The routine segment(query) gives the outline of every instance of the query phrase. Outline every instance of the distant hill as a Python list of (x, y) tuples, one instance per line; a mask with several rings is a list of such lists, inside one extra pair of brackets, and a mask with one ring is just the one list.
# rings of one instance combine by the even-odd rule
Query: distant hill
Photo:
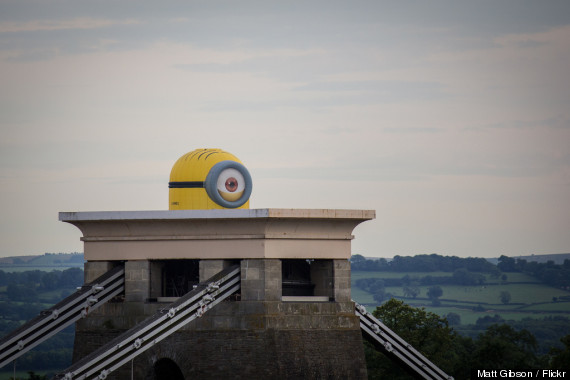
[(73, 253), (46, 253), (43, 255), (39, 255), (0, 257), (0, 270), (22, 269), (26, 270), (28, 267), (30, 270), (37, 269), (58, 269), (74, 267), (78, 267), (82, 268), (84, 263), (84, 254), (75, 252)]
[[(552, 261), (558, 265), (562, 265), (566, 259), (570, 259), (570, 253), (560, 253), (558, 254), (539, 254), (535, 255), (535, 254), (524, 256), (508, 256), (517, 259), (523, 259), (529, 262), (545, 263), (548, 261)], [(498, 258), (488, 258), (487, 260), (492, 263), (496, 265), (498, 262)]]
[(27, 256), (22, 256), (4, 257), (0, 257), (0, 266), (7, 265), (11, 265), (17, 263), (26, 263), (31, 260), (39, 256), (35, 255), (29, 255)]
[[(508, 256), (517, 259), (523, 259), (529, 262), (545, 263), (551, 259), (556, 265), (562, 265), (565, 259), (570, 259), (570, 253), (560, 253), (558, 254), (535, 254), (523, 256), (524, 255), (514, 256)], [(384, 259), (389, 262), (393, 260), (393, 258), (381, 257), (370, 257), (366, 256), (365, 258), (369, 260), (377, 260)], [(495, 265), (499, 264), (498, 263), (498, 257), (493, 258), (486, 258), (486, 260)]]

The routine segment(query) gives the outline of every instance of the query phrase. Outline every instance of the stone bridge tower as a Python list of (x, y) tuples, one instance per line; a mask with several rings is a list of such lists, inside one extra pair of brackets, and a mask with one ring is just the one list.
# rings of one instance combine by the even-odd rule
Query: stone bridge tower
[(191, 210), (60, 213), (60, 220), (77, 226), (83, 235), (85, 258), (85, 281), (89, 282), (116, 266), (125, 266), (125, 296), (107, 303), (77, 322), (74, 355), (76, 361), (142, 321), (188, 291), (195, 285), (231, 265), (239, 264), (241, 268), (241, 288), (238, 294), (219, 304), (203, 315), (109, 375), (109, 379), (253, 379), (300, 379), (304, 378), (367, 379), (359, 319), (355, 314), (350, 289), (350, 246), (354, 226), (375, 217), (374, 211), (357, 210), (295, 209), (222, 209), (218, 210)]
[(350, 246), (354, 226), (375, 216), (374, 211), (308, 209), (249, 209), (252, 181), (249, 172), (235, 156), (219, 149), (197, 149), (182, 156), (174, 165), (169, 176), (169, 211), (100, 212), (60, 213), (60, 220), (77, 226), (83, 234), (85, 260), (85, 282), (89, 283), (116, 266), (124, 267), (124, 296), (107, 303), (77, 322), (74, 355), (74, 363), (170, 304), (202, 282), (230, 266), (240, 265), (240, 291), (132, 360), (130, 364), (110, 373), (109, 378), (174, 380), (203, 379), (296, 379), (309, 378), (366, 379), (366, 369), (359, 320), (355, 313), (350, 290)]

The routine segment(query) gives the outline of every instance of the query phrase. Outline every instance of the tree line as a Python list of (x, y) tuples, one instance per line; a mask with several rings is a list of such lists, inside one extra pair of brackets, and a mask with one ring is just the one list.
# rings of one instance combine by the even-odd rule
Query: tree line
[(476, 272), (491, 273), (497, 271), (497, 267), (483, 258), (462, 258), (455, 256), (444, 256), (436, 254), (409, 256), (396, 256), (390, 261), (383, 258), (375, 259), (367, 259), (363, 256), (357, 254), (352, 256), (350, 260), (352, 270), (369, 271), (404, 272), (453, 272), (459, 269), (464, 269), (470, 272)]
[(562, 288), (570, 290), (570, 259), (565, 259), (562, 265), (555, 264), (554, 261), (550, 260), (545, 263), (530, 262), (524, 259), (517, 258), (513, 258), (502, 255), (499, 259), (497, 266), (502, 272), (519, 272), (528, 274), (540, 280), (541, 282), (551, 286)]
[[(8, 300), (22, 302), (34, 302), (38, 300), (38, 293), (51, 291), (60, 289), (65, 290), (72, 289), (83, 284), (83, 270), (79, 268), (71, 268), (61, 271), (56, 270), (48, 272), (38, 270), (18, 272), (5, 272), (0, 269), (0, 286), (7, 286), (6, 291), (6, 296)], [(61, 299), (62, 294), (58, 294), (53, 301), (56, 302)]]
[[(448, 374), (457, 379), (468, 379), (473, 369), (503, 369), (507, 368), (526, 369), (568, 369), (570, 361), (570, 334), (560, 339), (564, 347), (552, 349), (546, 354), (539, 354), (537, 341), (533, 334), (525, 329), (518, 330), (507, 324), (495, 323), (488, 326), (474, 338), (460, 335), (451, 327), (446, 319), (423, 309), (410, 306), (399, 300), (392, 299), (373, 310), (373, 315), (415, 348), (421, 352)], [(411, 378), (403, 369), (376, 351), (371, 344), (365, 346), (369, 379), (406, 379)]]
[[(5, 272), (0, 269), (0, 286), (6, 287), (5, 293), (1, 294), (0, 307), (1, 312), (0, 319), (0, 337), (8, 334), (16, 329), (23, 323), (35, 317), (43, 310), (53, 303), (59, 302), (65, 296), (71, 293), (77, 287), (82, 285), (84, 276), (82, 270), (78, 268), (71, 268), (61, 271), (56, 270), (49, 272), (37, 270), (18, 272)], [(33, 350), (17, 359), (17, 366), (31, 370), (61, 369), (70, 365), (74, 338), (74, 326), (70, 326), (39, 345)], [(44, 292), (56, 292), (50, 299), (40, 298), (40, 294)], [(40, 378), (32, 372), (29, 379)]]
[[(445, 316), (448, 321), (459, 334), (470, 337), (474, 339), (491, 326), (497, 324), (507, 324), (517, 331), (526, 330), (533, 335), (537, 342), (537, 355), (546, 355), (554, 347), (560, 348), (560, 337), (570, 334), (570, 319), (564, 315), (556, 316), (550, 316), (539, 318), (524, 318), (521, 320), (505, 320), (500, 314), (488, 315), (478, 318), (475, 324), (463, 325), (460, 324), (460, 316), (458, 321), (452, 311)], [(456, 320), (452, 323), (455, 318)]]
[[(425, 276), (417, 281), (422, 285), (445, 284), (472, 285), (483, 285), (486, 279), (479, 273), (489, 273), (493, 278), (505, 280), (508, 272), (518, 272), (530, 275), (547, 285), (570, 290), (570, 259), (565, 259), (562, 265), (555, 264), (553, 260), (545, 263), (530, 262), (524, 259), (514, 258), (501, 255), (496, 266), (483, 258), (461, 258), (454, 256), (442, 256), (437, 254), (409, 256), (396, 256), (390, 261), (383, 258), (375, 259), (366, 259), (363, 255), (352, 255), (350, 260), (352, 270), (359, 271), (406, 272), (454, 272), (454, 277), (432, 276)], [(386, 282), (384, 286), (403, 286), (399, 284), (390, 285)]]

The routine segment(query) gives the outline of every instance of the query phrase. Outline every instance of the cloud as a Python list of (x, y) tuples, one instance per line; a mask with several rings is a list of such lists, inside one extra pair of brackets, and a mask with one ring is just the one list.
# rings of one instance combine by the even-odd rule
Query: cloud
[[(166, 208), (168, 172), (177, 157), (197, 147), (221, 147), (239, 156), (255, 176), (256, 197), (268, 208), (285, 202), (288, 207), (361, 207), (381, 210), (376, 226), (368, 231), (367, 254), (376, 254), (385, 240), (378, 234), (389, 233), (392, 244), (384, 249), (408, 250), (447, 246), (449, 235), (457, 236), (458, 255), (474, 254), (483, 239), (489, 255), (496, 253), (507, 235), (519, 246), (544, 244), (551, 236), (527, 231), (555, 230), (568, 215), (567, 189), (569, 178), (569, 50), (568, 2), (552, 1), (548, 6), (528, 1), (452, 3), (438, 0), (428, 3), (362, 1), (268, 2), (139, 1), (103, 0), (97, 2), (8, 0), (0, 4), (0, 86), (5, 90), (0, 95), (0, 175), (3, 211), (11, 223), (24, 206), (36, 213), (37, 231), (30, 232), (23, 217), (17, 228), (33, 236), (36, 249), (65, 250), (70, 237), (61, 235), (58, 247), (45, 246), (44, 223), (56, 223), (57, 210)], [(556, 226), (528, 216), (543, 208), (554, 210)], [(8, 246), (30, 251), (27, 241), (4, 236), (1, 255)], [(422, 239), (409, 239), (410, 225), (424, 232)], [(526, 231), (512, 227), (524, 218)], [(556, 244), (564, 245), (569, 241), (561, 233)]]
[(486, 130), (509, 129), (513, 130), (532, 129), (543, 129), (547, 128), (558, 129), (570, 129), (570, 118), (560, 114), (556, 116), (552, 116), (542, 119), (529, 119), (525, 120), (513, 118), (513, 119), (498, 123), (487, 124), (479, 126), (469, 126), (464, 129), (468, 131), (481, 130)]
[(409, 101), (432, 101), (441, 99), (447, 96), (443, 85), (439, 83), (415, 81), (377, 80), (369, 80), (367, 81), (348, 81), (342, 82), (338, 81), (318, 82), (309, 83), (295, 88), (295, 90), (326, 94), (334, 94), (345, 93), (340, 100), (346, 104), (370, 104), (387, 103)]
[(387, 133), (404, 134), (425, 134), (440, 133), (444, 131), (444, 128), (422, 127), (411, 127), (395, 128), (392, 127), (388, 128), (383, 128), (382, 130)]
[(96, 29), (106, 28), (115, 25), (129, 25), (138, 24), (141, 22), (133, 19), (121, 20), (102, 19), (78, 18), (77, 19), (65, 20), (38, 20), (23, 22), (0, 22), (0, 33), (11, 33), (34, 32), (52, 31), (61, 30)]

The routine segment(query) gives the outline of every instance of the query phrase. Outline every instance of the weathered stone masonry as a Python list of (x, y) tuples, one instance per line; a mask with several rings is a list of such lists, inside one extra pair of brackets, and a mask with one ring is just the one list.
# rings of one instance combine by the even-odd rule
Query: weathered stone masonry
[[(209, 260), (201, 257), (204, 253), (189, 249), (188, 260), (200, 260), (196, 278), (203, 281), (228, 266), (239, 263), (241, 267), (241, 289), (239, 295), (223, 302), (135, 359), (132, 364), (134, 379), (182, 378), (215, 379), (224, 378), (245, 379), (366, 379), (366, 373), (361, 332), (350, 295), (350, 267), (344, 241), (353, 237), (344, 231), (349, 226), (370, 217), (360, 215), (352, 220), (344, 216), (337, 221), (346, 226), (343, 231), (328, 218), (322, 219), (327, 226), (313, 237), (302, 231), (303, 218), (286, 220), (288, 225), (295, 224), (296, 236), (289, 234), (287, 238), (260, 244), (281, 252), (273, 258), (271, 253), (252, 257), (251, 252), (241, 252), (241, 258), (236, 258), (235, 249), (240, 243), (235, 244), (229, 258), (216, 251)], [(101, 242), (133, 242), (133, 235), (122, 241), (117, 235), (111, 239), (99, 233), (93, 234), (83, 225), (86, 250), (85, 278), (86, 282), (94, 279), (116, 265), (125, 265), (125, 297), (106, 304), (76, 324), (76, 339), (74, 349), (74, 362), (145, 319), (159, 309), (167, 307), (169, 298), (164, 296), (166, 266), (170, 260), (164, 252), (154, 254), (144, 253), (138, 261), (131, 257), (114, 260), (97, 260), (97, 255), (89, 257), (87, 241), (97, 242), (97, 250), (101, 250)], [(319, 253), (315, 259), (310, 248), (325, 235), (331, 237), (326, 245), (333, 248), (332, 258)], [(108, 379), (131, 379), (131, 365), (126, 365), (109, 375)], [(304, 240), (311, 241), (303, 257), (298, 244)], [(293, 287), (293, 296), (285, 296), (284, 281)], [(314, 219), (308, 218), (312, 233), (319, 229)], [(287, 243), (291, 243), (293, 254), (287, 256)], [(250, 238), (259, 239), (260, 234), (248, 234)], [(243, 228), (243, 219), (240, 224), (241, 233), (248, 233)], [(188, 228), (185, 233), (196, 231)]]

